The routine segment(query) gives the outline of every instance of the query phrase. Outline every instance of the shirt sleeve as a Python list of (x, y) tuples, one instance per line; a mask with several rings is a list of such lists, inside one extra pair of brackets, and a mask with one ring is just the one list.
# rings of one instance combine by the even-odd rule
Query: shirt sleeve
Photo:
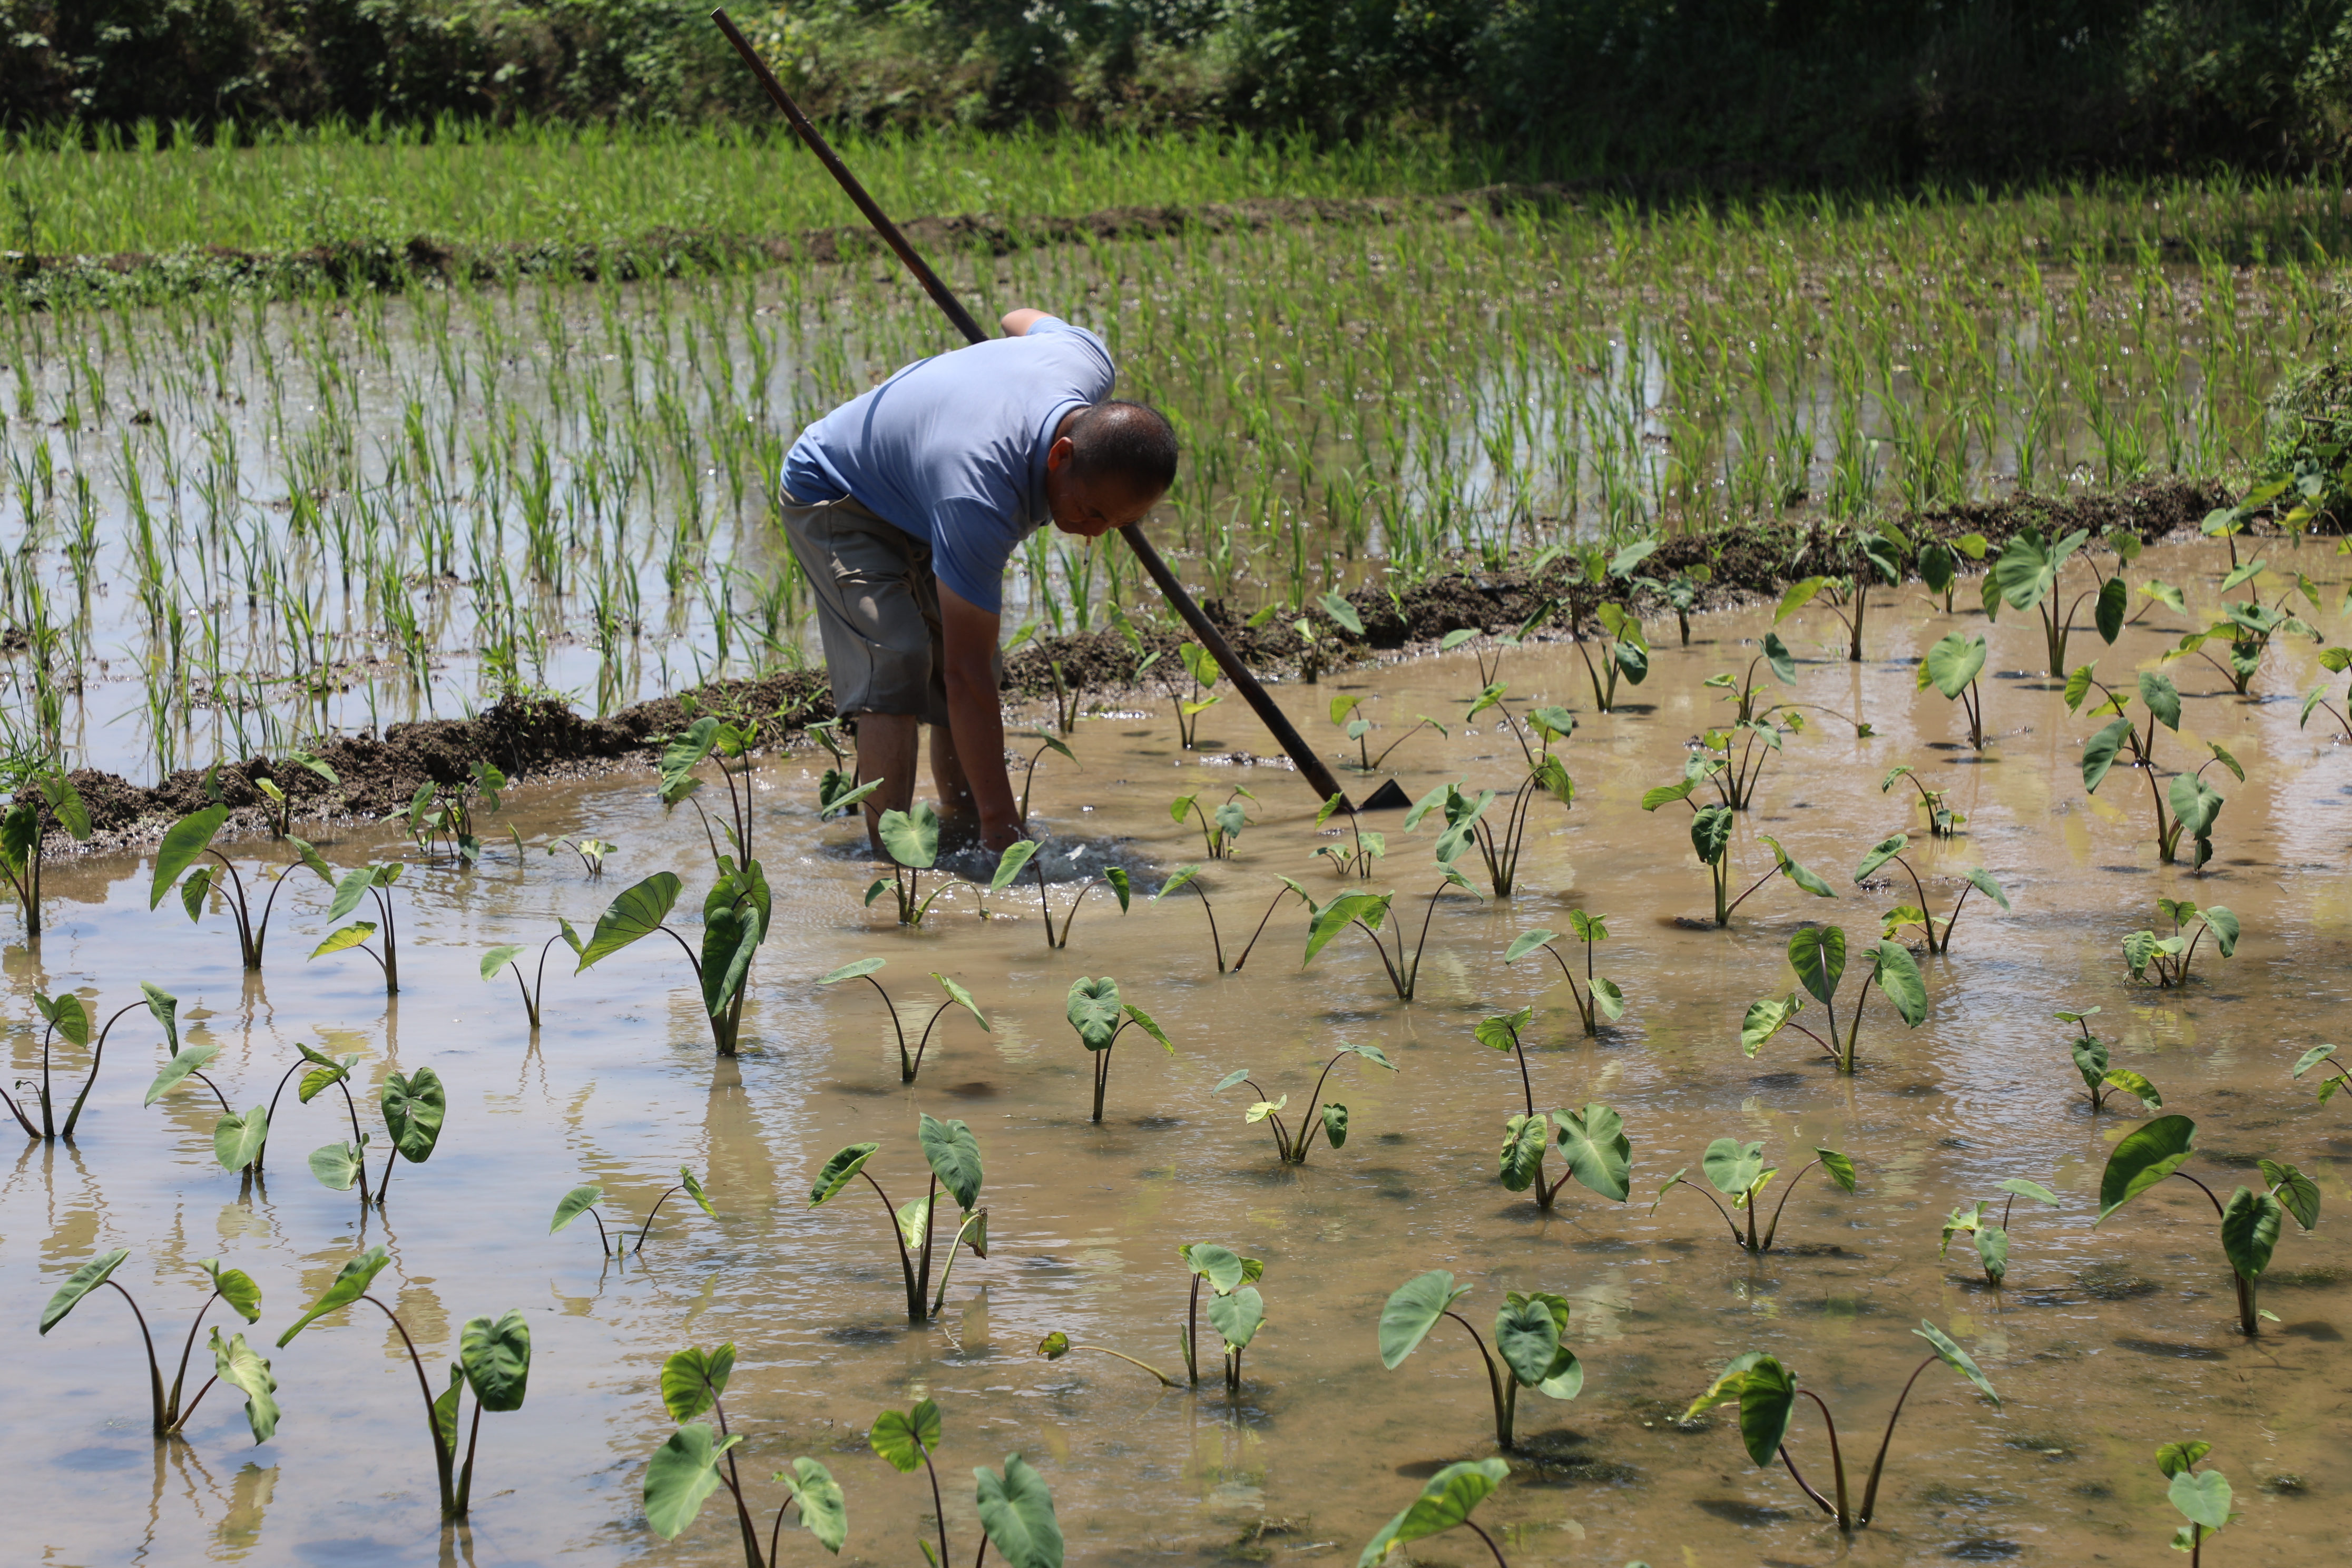
[(936, 503), (931, 520), (934, 574), (940, 581), (974, 606), (992, 613), (1002, 614), (1002, 576), (1023, 531), (1011, 517), (1008, 505), (973, 497), (951, 497)]
[[(1032, 324), (1025, 335), (1033, 338), (1042, 336), (1066, 337), (1076, 341), (1067, 347), (1077, 348), (1082, 355), (1094, 363), (1087, 367), (1099, 389), (1089, 401), (1099, 401), (1108, 395), (1116, 379), (1115, 364), (1104, 340), (1093, 331), (1049, 315)], [(1056, 343), (1055, 349), (1063, 349), (1066, 345)]]

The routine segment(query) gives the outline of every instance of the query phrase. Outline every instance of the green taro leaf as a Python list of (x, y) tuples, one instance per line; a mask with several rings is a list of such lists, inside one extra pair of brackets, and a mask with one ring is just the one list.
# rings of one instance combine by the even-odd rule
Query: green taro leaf
[(929, 868), (937, 860), (940, 825), (935, 809), (927, 802), (918, 801), (911, 813), (892, 810), (882, 813), (878, 824), (878, 835), (885, 853), (900, 866), (915, 869)]
[(362, 1146), (339, 1142), (313, 1151), (308, 1157), (308, 1165), (316, 1179), (331, 1190), (348, 1191), (362, 1175), (363, 1169), (363, 1151)]
[(1499, 1156), (1499, 1177), (1507, 1191), (1527, 1191), (1538, 1177), (1550, 1134), (1548, 1115), (1538, 1112), (1532, 1116), (1514, 1115), (1508, 1121)]
[(482, 955), (479, 967), (481, 979), (487, 982), (492, 980), (521, 953), (527, 950), (523, 944), (502, 944), (489, 949)]
[(1740, 1042), (1744, 1054), (1752, 1058), (1802, 1007), (1802, 997), (1793, 994), (1782, 998), (1763, 998), (1750, 1005), (1744, 1016), (1740, 1035)]
[(261, 1292), (257, 1283), (243, 1270), (224, 1267), (219, 1259), (202, 1259), (197, 1265), (211, 1280), (220, 1298), (249, 1323), (257, 1321), (261, 1300)]
[(1991, 899), (2006, 912), (2011, 909), (2011, 903), (2004, 890), (1995, 879), (1980, 866), (1969, 870), (1968, 879), (1973, 886)]
[(1807, 993), (1826, 1006), (1832, 1002), (1847, 963), (1847, 942), (1843, 929), (1835, 926), (1802, 928), (1792, 934), (1787, 945), (1787, 958)]
[(2211, 1451), (2211, 1444), (2201, 1441), (2192, 1441), (2160, 1446), (2157, 1455), (2157, 1463), (2161, 1473), (2168, 1479), (2191, 1469)]
[(935, 1451), (941, 1438), (943, 1428), (940, 1411), (934, 1401), (924, 1399), (907, 1412), (887, 1410), (878, 1415), (869, 1432), (869, 1447), (901, 1473), (910, 1473), (922, 1463), (924, 1451)]
[(1827, 882), (1798, 863), (1775, 838), (1768, 835), (1759, 836), (1772, 849), (1779, 870), (1790, 880), (1808, 892), (1817, 897), (1835, 899), (1837, 895)]
[(835, 1196), (862, 1172), (866, 1163), (880, 1148), (879, 1142), (861, 1142), (844, 1147), (828, 1159), (812, 1187), (809, 1206), (819, 1206)]
[(696, 1205), (708, 1217), (716, 1218), (716, 1212), (702, 1184), (687, 1166), (679, 1167), (679, 1184)]
[(682, 885), (677, 876), (666, 871), (654, 874), (619, 894), (601, 915), (587, 943), (580, 951), (575, 973), (580, 973), (603, 959), (659, 929), (681, 893)]
[(212, 872), (209, 867), (199, 867), (186, 876), (180, 885), (181, 901), (193, 925), (201, 921), (212, 885)]
[(2168, 728), (2178, 731), (2180, 717), (2180, 698), (2177, 686), (2168, 677), (2151, 671), (2141, 671), (2137, 677), (2137, 684), (2142, 699), (2157, 720)]
[(663, 1363), (659, 1379), (661, 1397), (672, 1419), (683, 1425), (709, 1407), (726, 1387), (737, 1358), (734, 1345), (729, 1342), (709, 1352), (692, 1346), (671, 1354)]
[(1470, 1292), (1468, 1287), (1456, 1287), (1451, 1272), (1434, 1269), (1413, 1278), (1390, 1295), (1379, 1321), (1378, 1338), (1383, 1366), (1392, 1370), (1415, 1349), (1454, 1303)]
[(777, 1475), (795, 1501), (802, 1525), (829, 1552), (837, 1555), (845, 1540), (847, 1528), (845, 1500), (839, 1485), (822, 1463), (809, 1457), (795, 1458), (791, 1473)]
[(1853, 880), (1859, 885), (1886, 863), (1907, 848), (1907, 834), (1896, 833), (1876, 843), (1858, 865)]
[(1176, 1054), (1172, 1043), (1164, 1031), (1150, 1016), (1134, 1005), (1125, 1005), (1122, 1009), (1125, 1017), (1140, 1028), (1162, 1047), (1166, 1053), (1171, 1057)]
[(1488, 1016), (1474, 1026), (1474, 1037), (1479, 1043), (1497, 1051), (1511, 1052), (1517, 1047), (1520, 1031), (1532, 1020), (1532, 1007), (1521, 1009), (1510, 1014)]
[(1738, 1393), (1739, 1424), (1743, 1443), (1752, 1460), (1759, 1467), (1771, 1465), (1784, 1439), (1793, 1413), (1796, 1392), (1796, 1378), (1775, 1357), (1760, 1356), (1746, 1372)]
[(2212, 931), (2221, 952), (2225, 957), (2232, 956), (2241, 933), (2241, 923), (2237, 916), (2224, 906), (2207, 907), (2202, 913), (2208, 926)]
[(1987, 644), (1982, 635), (1972, 638), (1955, 631), (1930, 647), (1922, 668), (1923, 675), (1947, 700), (1957, 700), (1982, 671), (1987, 658)]
[(693, 1522), (704, 1502), (723, 1484), (718, 1464), (728, 1450), (742, 1440), (739, 1436), (719, 1440), (711, 1426), (696, 1422), (676, 1430), (650, 1460), (643, 1487), (643, 1503), (647, 1523), (667, 1539), (674, 1539)]
[(1327, 1103), (1319, 1109), (1319, 1114), (1329, 1146), (1336, 1150), (1343, 1147), (1348, 1135), (1349, 1111), (1345, 1104)]
[(525, 1401), (531, 1351), (529, 1325), (520, 1310), (510, 1310), (495, 1321), (484, 1316), (468, 1320), (461, 1333), (460, 1363), (481, 1408), (497, 1414), (520, 1409)]
[(974, 1206), (983, 1180), (982, 1159), (976, 1139), (968, 1125), (961, 1121), (940, 1121), (924, 1112), (919, 1114), (918, 1142), (933, 1173), (956, 1201), (960, 1209), (969, 1211)]
[(90, 1292), (108, 1281), (111, 1275), (130, 1256), (128, 1249), (117, 1248), (100, 1254), (78, 1268), (49, 1298), (40, 1315), (37, 1331), (44, 1336)]
[(1426, 1482), (1418, 1500), (1386, 1524), (1361, 1551), (1357, 1568), (1377, 1568), (1396, 1546), (1433, 1535), (1465, 1522), (1477, 1504), (1499, 1487), (1510, 1471), (1507, 1462), (1499, 1458), (1458, 1462), (1444, 1467)]
[[(1999, 1396), (1979, 1366), (1968, 1353), (1932, 1322), (1923, 1320), (1919, 1329), (1913, 1331), (1916, 1336), (1927, 1341), (1940, 1360), (1969, 1381), (1997, 1405), (2001, 1403)], [(1990, 1234), (2005, 1234), (1996, 1231)]]
[(2321, 1190), (2315, 1182), (2293, 1164), (2282, 1164), (2263, 1159), (2258, 1163), (2265, 1184), (2304, 1230), (2310, 1230), (2316, 1226), (2321, 1200)]
[(1002, 853), (990, 882), (990, 892), (1001, 892), (1011, 885), (1039, 851), (1040, 846), (1034, 840), (1018, 839)]
[(764, 934), (756, 909), (726, 906), (709, 912), (706, 919), (700, 955), (701, 988), (707, 1016), (714, 1019), (724, 1016), (740, 988)]
[(695, 720), (686, 731), (669, 740), (659, 760), (660, 781), (659, 791), (666, 804), (675, 804), (673, 798), (692, 770), (707, 758), (719, 738), (720, 721), (707, 714)]
[(214, 1145), (216, 1160), (225, 1170), (235, 1172), (246, 1170), (258, 1157), (268, 1137), (268, 1108), (257, 1105), (247, 1112), (225, 1114), (215, 1126)]
[(380, 1092), (379, 1104), (389, 1135), (400, 1157), (416, 1164), (425, 1163), (432, 1155), (446, 1119), (446, 1097), (445, 1086), (430, 1067), (421, 1067), (410, 1075), (389, 1073)]
[[(2109, 1068), (2096, 1078), (2095, 1087), (2113, 1087), (2137, 1097), (2147, 1109), (2153, 1110), (2162, 1109), (2162, 1097), (2156, 1086), (2143, 1075), (2128, 1069)], [(2078, 1058), (2084, 1053), (2077, 1047)]]
[(984, 1032), (992, 1032), (991, 1024), (985, 1015), (981, 1012), (971, 994), (960, 984), (940, 972), (931, 972), (932, 977), (947, 994), (953, 1004), (961, 1006), (972, 1016)]
[(2096, 733), (2085, 743), (2082, 762), (2082, 776), (2086, 792), (2095, 793), (2110, 771), (2117, 755), (2133, 733), (2129, 720), (2117, 718)]
[[(985, 1533), (1010, 1568), (1064, 1568), (1064, 1540), (1045, 1482), (1016, 1452), (1006, 1455), (1003, 1478), (982, 1467), (974, 1468), (977, 1509)], [(1336, 602), (1353, 622), (1355, 613), (1334, 595), (1326, 595), (1326, 607)], [(1349, 629), (1361, 630), (1360, 622)]]
[(1560, 1341), (1567, 1315), (1566, 1303), (1557, 1297), (1541, 1294), (1523, 1296), (1515, 1291), (1496, 1317), (1494, 1331), (1497, 1350), (1517, 1383), (1532, 1388), (1564, 1374), (1577, 1358)]
[(1207, 1316), (1223, 1339), (1228, 1352), (1247, 1350), (1264, 1320), (1263, 1302), (1259, 1292), (1254, 1288), (1245, 1287), (1233, 1292), (1213, 1294), (1208, 1305)]
[(2050, 1189), (2029, 1179), (2011, 1178), (2003, 1181), (2000, 1185), (2000, 1191), (2030, 1198), (2053, 1206), (2063, 1206), (2063, 1200)]
[(2134, 1197), (2166, 1178), (2185, 1163), (2194, 1150), (2195, 1124), (2189, 1118), (2174, 1113), (2145, 1122), (2121, 1139), (2111, 1152), (2101, 1178), (2099, 1223)]
[(1624, 1202), (1630, 1196), (1631, 1144), (1622, 1129), (1622, 1116), (1612, 1108), (1598, 1102), (1587, 1104), (1580, 1112), (1563, 1110), (1558, 1112), (1557, 1142), (1570, 1172), (1581, 1184), (1612, 1201)]
[(815, 984), (829, 985), (874, 973), (885, 966), (887, 960), (880, 958), (866, 958), (845, 964), (818, 978)]
[(191, 1044), (177, 1052), (163, 1065), (145, 1094), (142, 1105), (151, 1106), (186, 1078), (199, 1069), (218, 1054), (221, 1046), (212, 1043)]
[(1591, 983), (1590, 989), (1602, 1016), (1612, 1022), (1622, 1018), (1626, 1009), (1626, 1002), (1621, 988), (1612, 978), (1596, 976)]
[(2008, 1231), (1996, 1226), (1984, 1226), (1974, 1231), (1974, 1242), (1981, 1264), (1990, 1280), (1998, 1286), (2005, 1277), (2010, 1243)]
[(359, 947), (375, 933), (376, 928), (373, 922), (360, 921), (337, 929), (320, 942), (309, 957), (313, 958)]
[(2222, 1528), (2231, 1520), (2232, 1489), (2225, 1475), (2218, 1471), (2197, 1472), (2185, 1469), (2172, 1476), (2167, 1498), (2191, 1523), (2210, 1532)]
[(1119, 988), (1115, 979), (1107, 975), (1098, 980), (1082, 976), (1068, 987), (1065, 1016), (1089, 1051), (1108, 1050), (1115, 1038), (1124, 1016)]
[(1219, 1294), (1230, 1292), (1246, 1281), (1260, 1276), (1250, 1268), (1255, 1260), (1242, 1258), (1229, 1248), (1214, 1244), (1191, 1244), (1178, 1249), (1189, 1271), (1205, 1280)]
[(2234, 1191), (2224, 1207), (2220, 1228), (2224, 1253), (2240, 1278), (2252, 1282), (2267, 1268), (2282, 1230), (2285, 1209), (2271, 1194), (2241, 1187)]
[(204, 854), (228, 817), (228, 808), (216, 805), (194, 813), (175, 823), (167, 832), (157, 848), (151, 885), (150, 910), (159, 906), (165, 893)]
[(1925, 1018), (1927, 1004), (1924, 980), (1909, 950), (1894, 942), (1883, 941), (1874, 948), (1872, 979), (1896, 1007), (1907, 1026), (1916, 1027)]
[(387, 1250), (381, 1245), (368, 1249), (346, 1262), (322, 1295), (303, 1316), (280, 1335), (275, 1344), (281, 1349), (315, 1320), (357, 1301), (366, 1293), (373, 1279), (391, 1262)]
[(347, 873), (337, 884), (326, 917), (331, 923), (341, 920), (357, 907), (371, 887), (378, 885), (372, 868), (362, 868)]
[(1816, 1148), (1815, 1152), (1825, 1173), (1841, 1190), (1850, 1194), (1856, 1190), (1857, 1173), (1851, 1158), (1838, 1152), (1825, 1148)]
[(257, 1446), (268, 1442), (274, 1434), (281, 1415), (274, 1395), (278, 1385), (268, 1360), (248, 1345), (241, 1332), (224, 1343), (217, 1325), (210, 1332), (208, 1345), (214, 1356), (216, 1378), (247, 1394), (246, 1412)]
[(1719, 805), (1709, 805), (1699, 808), (1693, 818), (1690, 836), (1695, 853), (1701, 863), (1711, 867), (1721, 861), (1727, 851), (1733, 830), (1733, 815), (1728, 807)]
[[(550, 1235), (562, 1231), (601, 1200), (603, 1188), (595, 1184), (583, 1184), (570, 1190), (560, 1201), (554, 1211), (549, 1229)], [(687, 1416), (675, 1416), (677, 1420), (684, 1421)]]
[(1712, 1142), (1703, 1155), (1702, 1169), (1711, 1184), (1727, 1195), (1742, 1195), (1760, 1179), (1764, 1173), (1761, 1142), (1754, 1142), (1742, 1145), (1728, 1138), (1719, 1138)]
[(1827, 577), (1816, 576), (1792, 582), (1785, 591), (1776, 608), (1773, 619), (1775, 625), (1811, 601), (1827, 583)]

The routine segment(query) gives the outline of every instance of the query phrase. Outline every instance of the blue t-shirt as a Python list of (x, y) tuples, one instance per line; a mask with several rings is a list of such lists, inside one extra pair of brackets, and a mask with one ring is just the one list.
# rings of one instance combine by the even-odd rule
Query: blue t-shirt
[(977, 608), (1000, 612), (1002, 572), (1024, 536), (1051, 519), (1045, 489), (1046, 457), (1063, 417), (1109, 396), (1116, 368), (1100, 337), (1054, 317), (1045, 317), (1018, 337), (995, 339), (913, 363), (804, 429), (785, 459), (781, 477), (784, 490), (803, 504), (850, 497), (896, 527), (930, 543), (937, 578)]

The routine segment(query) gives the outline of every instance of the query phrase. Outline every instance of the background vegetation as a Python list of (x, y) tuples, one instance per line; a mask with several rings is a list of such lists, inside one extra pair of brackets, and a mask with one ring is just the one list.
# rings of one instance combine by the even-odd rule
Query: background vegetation
[[(1047, 119), (1096, 127), (1298, 128), (1349, 136), (1412, 123), (1540, 150), (1556, 173), (1756, 165), (1775, 178), (2001, 177), (2077, 168), (2313, 167), (2340, 157), (2352, 120), (2352, 6), (2336, 0), (803, 0), (791, 7), (738, 7), (814, 105), (834, 120), (873, 128), (950, 121), (992, 129)], [(446, 116), (494, 121), (768, 121), (698, 0), (0, 0), (0, 104), (13, 127), (255, 126), (332, 120), (418, 125)]]

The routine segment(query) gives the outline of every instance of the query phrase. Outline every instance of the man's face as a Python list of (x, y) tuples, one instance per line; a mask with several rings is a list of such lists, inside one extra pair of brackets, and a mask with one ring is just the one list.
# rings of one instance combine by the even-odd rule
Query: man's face
[(1143, 519), (1160, 498), (1161, 491), (1139, 491), (1121, 477), (1107, 475), (1084, 479), (1076, 473), (1071, 461), (1071, 442), (1065, 437), (1049, 450), (1045, 485), (1054, 526), (1065, 533), (1090, 540)]

